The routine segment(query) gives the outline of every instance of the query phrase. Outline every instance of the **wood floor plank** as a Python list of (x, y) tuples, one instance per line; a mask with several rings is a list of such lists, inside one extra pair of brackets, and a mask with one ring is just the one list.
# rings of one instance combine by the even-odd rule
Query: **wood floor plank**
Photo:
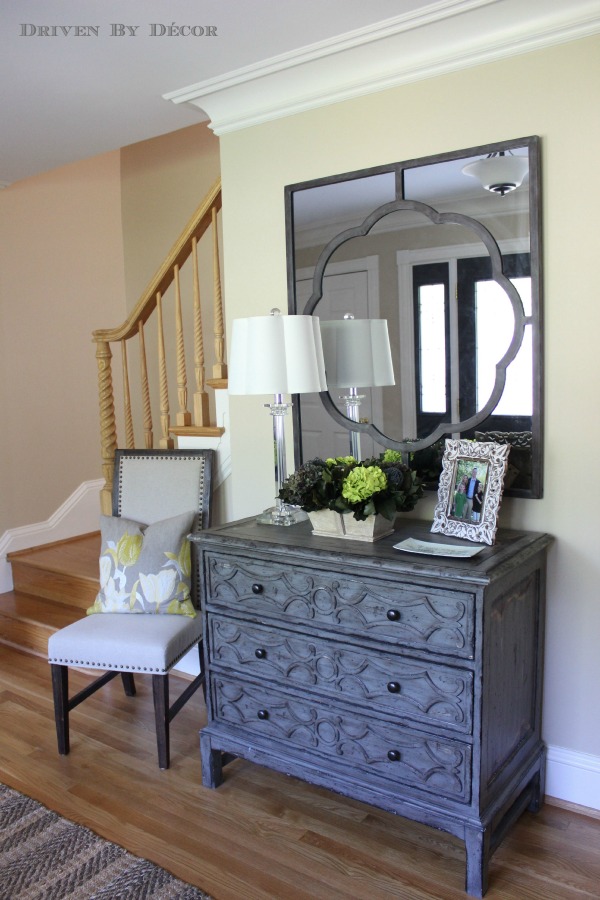
[[(460, 840), (240, 759), (227, 768), (224, 785), (216, 791), (202, 787), (197, 732), (206, 720), (200, 691), (172, 722), (172, 767), (163, 773), (157, 766), (150, 682), (138, 678), (138, 696), (126, 698), (117, 679), (72, 712), (72, 753), (65, 758), (57, 754), (49, 667), (46, 661), (6, 647), (0, 647), (0, 780), (137, 854), (150, 859), (220, 900), (460, 900), (464, 900), (464, 848)], [(488, 900), (598, 900), (600, 879), (600, 820), (546, 804), (538, 816), (525, 813), (491, 860)], [(75, 672), (71, 678), (74, 691), (87, 683), (89, 676)]]

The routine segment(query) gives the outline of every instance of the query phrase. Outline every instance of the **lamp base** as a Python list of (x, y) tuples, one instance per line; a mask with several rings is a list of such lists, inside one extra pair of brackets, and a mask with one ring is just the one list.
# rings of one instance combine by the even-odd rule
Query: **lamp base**
[(301, 509), (287, 504), (283, 504), (280, 506), (276, 506), (265, 510), (257, 517), (256, 521), (261, 524), (283, 526), (289, 526), (308, 519), (308, 514)]

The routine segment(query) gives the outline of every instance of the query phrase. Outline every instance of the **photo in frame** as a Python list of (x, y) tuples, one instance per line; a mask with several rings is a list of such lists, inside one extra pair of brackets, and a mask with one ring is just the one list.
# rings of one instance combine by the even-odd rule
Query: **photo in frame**
[(436, 506), (431, 531), (490, 545), (494, 544), (498, 516), (510, 448), (509, 444), (463, 440), (446, 439)]

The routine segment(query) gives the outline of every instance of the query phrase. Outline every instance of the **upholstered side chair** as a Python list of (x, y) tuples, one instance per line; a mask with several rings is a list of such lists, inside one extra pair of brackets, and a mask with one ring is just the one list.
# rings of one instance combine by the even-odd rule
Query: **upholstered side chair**
[[(120, 674), (126, 696), (135, 696), (134, 674), (147, 674), (152, 676), (159, 768), (168, 769), (170, 762), (169, 722), (204, 682), (201, 617), (192, 613), (199, 604), (199, 579), (195, 543), (187, 541), (185, 531), (194, 532), (210, 526), (214, 450), (133, 451), (116, 450), (112, 517), (101, 517), (102, 528), (112, 529), (113, 542), (107, 542), (103, 531), (103, 551), (107, 568), (103, 575), (101, 558), (101, 588), (95, 612), (52, 634), (48, 644), (48, 659), (51, 666), (58, 750), (61, 755), (69, 754), (69, 713), (110, 680)], [(167, 587), (179, 593), (169, 606), (155, 612), (159, 605), (140, 611), (124, 609), (122, 587), (139, 547), (150, 542), (151, 527), (157, 549), (153, 558), (156, 571), (127, 576), (137, 580), (127, 602), (138, 608), (137, 598), (161, 599)], [(199, 649), (200, 671), (176, 700), (170, 705), (169, 672), (180, 659), (195, 646)], [(71, 667), (78, 669), (101, 670), (105, 673), (69, 698), (68, 673)], [(164, 552), (165, 535), (182, 522), (185, 540), (180, 540), (181, 554)], [(180, 602), (185, 574), (190, 581), (190, 599)], [(134, 537), (127, 534), (117, 541), (114, 534), (127, 527)], [(172, 614), (175, 609), (187, 609), (187, 614)], [(111, 611), (115, 604), (121, 603), (120, 612)]]

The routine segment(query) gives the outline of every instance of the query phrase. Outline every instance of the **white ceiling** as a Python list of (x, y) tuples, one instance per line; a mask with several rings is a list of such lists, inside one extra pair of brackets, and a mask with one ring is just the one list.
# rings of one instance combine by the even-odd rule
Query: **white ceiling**
[[(600, 29), (600, 0), (471, 0), (324, 0), (51, 0), (0, 0), (0, 182), (4, 185), (53, 168), (207, 120), (203, 96), (217, 85), (229, 102), (232, 91), (226, 75), (233, 74), (232, 83), (248, 80), (245, 73), (252, 72), (252, 89), (274, 69), (287, 68), (286, 95), (290, 94), (290, 77), (302, 79), (299, 49), (305, 49), (302, 60), (327, 57), (329, 80), (349, 46), (368, 43), (383, 51), (382, 35), (392, 33), (409, 48), (417, 33), (426, 40), (430, 60), (437, 41), (448, 56), (448, 17), (457, 33), (464, 34), (468, 22), (476, 29), (480, 42), (487, 23), (497, 46), (500, 25), (504, 46), (511, 33), (524, 51), (523, 37), (529, 21), (545, 16), (544, 35), (558, 34), (557, 25), (548, 20), (549, 11), (561, 10), (561, 40), (570, 39), (565, 16), (586, 24), (587, 30), (572, 31), (574, 38)], [(172, 26), (215, 27), (217, 36), (170, 35), (163, 32)], [(75, 26), (94, 26), (98, 35), (75, 36)], [(397, 42), (393, 48), (393, 59), (398, 67), (402, 58)], [(428, 76), (432, 67), (419, 76), (415, 59), (412, 78)], [(164, 94), (179, 95), (177, 103), (165, 98)], [(438, 30), (424, 28), (434, 21)], [(67, 36), (60, 27), (72, 26)]]

